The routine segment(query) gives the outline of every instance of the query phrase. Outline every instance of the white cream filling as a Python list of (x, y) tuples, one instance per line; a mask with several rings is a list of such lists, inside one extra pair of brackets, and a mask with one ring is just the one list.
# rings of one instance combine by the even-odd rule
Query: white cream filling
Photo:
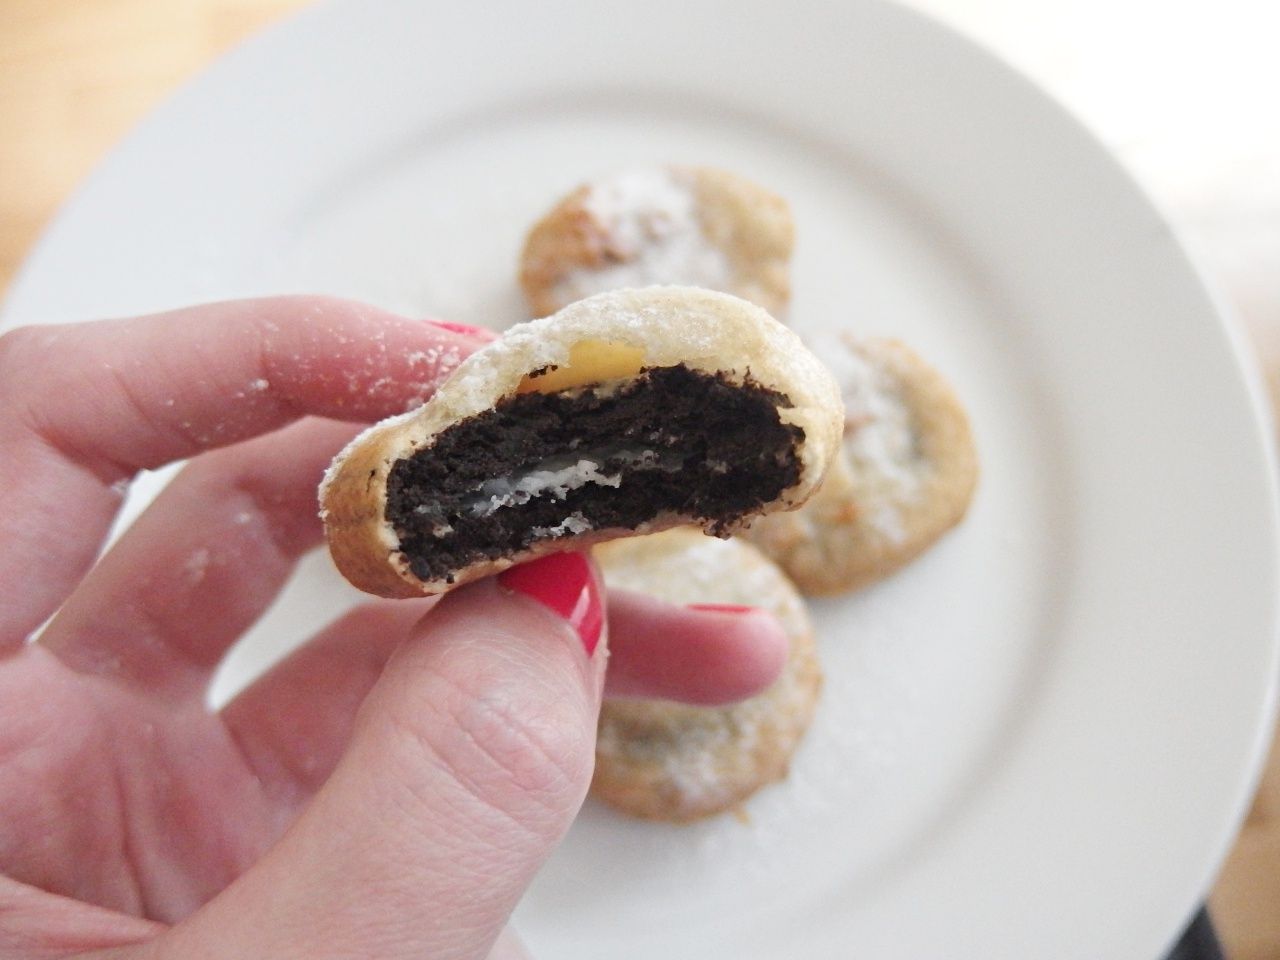
[(437, 504), (421, 504), (413, 508), (413, 512), (424, 520), (430, 522), (432, 536), (442, 537), (454, 532), (454, 528), (445, 517), (442, 509)]
[(601, 462), (584, 457), (564, 467), (556, 468), (543, 465), (521, 476), (488, 480), (478, 490), (479, 496), (467, 505), (468, 513), (477, 518), (489, 516), (501, 508), (522, 505), (539, 496), (549, 495), (562, 501), (571, 491), (592, 483), (615, 488), (621, 485), (621, 472), (609, 474), (601, 472)]
[[(571, 491), (592, 484), (615, 488), (622, 485), (622, 471), (605, 472), (606, 462), (620, 463), (633, 470), (655, 470), (678, 471), (682, 465), (680, 455), (645, 449), (621, 447), (576, 453), (545, 459), (525, 472), (511, 476), (487, 480), (476, 489), (476, 496), (463, 507), (474, 518), (484, 518), (503, 508), (523, 505), (536, 497), (547, 496), (563, 501)], [(589, 521), (575, 513), (552, 531), (562, 527), (572, 532), (582, 532), (590, 527)], [(586, 524), (579, 531), (565, 524)], [(535, 533), (544, 528), (534, 528)]]
[(541, 526), (535, 526), (531, 528), (531, 533), (537, 538), (551, 538), (563, 536), (580, 534), (592, 529), (592, 524), (579, 512), (575, 511), (558, 524), (554, 526), (545, 527)]

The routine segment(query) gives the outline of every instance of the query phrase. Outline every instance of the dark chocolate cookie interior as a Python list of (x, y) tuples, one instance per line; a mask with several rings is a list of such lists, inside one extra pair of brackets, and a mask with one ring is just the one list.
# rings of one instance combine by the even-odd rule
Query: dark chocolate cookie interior
[(804, 430), (781, 421), (777, 410), (791, 405), (785, 396), (748, 380), (744, 385), (680, 365), (648, 369), (625, 383), (546, 394), (534, 392), (510, 396), (486, 412), (457, 423), (438, 434), (431, 446), (395, 463), (389, 473), (386, 515), (414, 574), (424, 580), (452, 580), (452, 573), (473, 563), (522, 550), (537, 541), (572, 536), (590, 529), (632, 528), (661, 514), (677, 514), (721, 530), (797, 483), (801, 469), (795, 452)]

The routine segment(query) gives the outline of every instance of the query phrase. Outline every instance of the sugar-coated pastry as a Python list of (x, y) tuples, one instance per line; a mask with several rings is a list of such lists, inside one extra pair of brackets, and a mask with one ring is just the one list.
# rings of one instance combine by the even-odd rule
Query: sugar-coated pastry
[(630, 168), (578, 187), (531, 229), (521, 258), (520, 281), (534, 316), (547, 315), (578, 299), (607, 290), (662, 284), (683, 284), (731, 293), (760, 305), (777, 318), (784, 315), (789, 299), (789, 264), (794, 241), (793, 223), (786, 200), (737, 174), (710, 168), (671, 166)]
[(818, 350), (840, 382), (846, 413), (843, 447), (820, 490), (799, 510), (785, 516), (762, 517), (745, 535), (785, 569), (807, 595), (829, 595), (857, 589), (896, 571), (929, 547), (963, 518), (971, 501), (978, 474), (978, 456), (966, 412), (945, 378), (906, 346), (893, 340), (858, 340), (847, 336)]
[(602, 294), (577, 303), (548, 318), (519, 325), (463, 362), (424, 407), (373, 426), (338, 455), (321, 486), (321, 510), (333, 559), (345, 577), (362, 590), (392, 598), (436, 593), (541, 554), (691, 522), (724, 536), (759, 514), (797, 507), (816, 489), (839, 446), (842, 416), (838, 389), (830, 374), (792, 333), (759, 308), (732, 296), (691, 288), (665, 287)]
[(784, 574), (749, 544), (739, 539), (715, 540), (687, 527), (655, 535), (606, 544), (595, 552), (609, 586), (645, 592), (676, 604), (711, 603), (754, 605), (769, 610), (779, 618), (792, 644), (782, 676), (764, 693), (727, 707), (695, 707), (666, 701), (606, 700), (601, 715), (592, 795), (629, 814), (649, 819), (685, 822), (733, 809), (762, 787), (785, 776), (793, 754), (810, 723), (819, 697), (822, 676), (804, 603)]

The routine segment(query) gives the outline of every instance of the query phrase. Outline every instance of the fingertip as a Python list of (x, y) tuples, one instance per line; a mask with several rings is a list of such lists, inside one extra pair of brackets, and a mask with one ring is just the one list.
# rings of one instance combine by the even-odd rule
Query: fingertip
[(498, 339), (500, 335), (496, 332), (486, 328), (432, 318), (426, 318), (426, 322), (438, 328), (484, 343), (488, 343)]
[(778, 679), (786, 663), (790, 647), (790, 640), (781, 622), (767, 610), (757, 607), (710, 605), (696, 605), (686, 609), (700, 621), (697, 629), (707, 635), (710, 665), (715, 671), (714, 680), (703, 688), (706, 705), (721, 705), (740, 701), (762, 693)]
[(790, 640), (782, 624), (765, 609), (717, 606), (681, 607), (642, 594), (613, 590), (610, 595), (610, 642), (612, 654), (608, 679), (608, 693), (612, 696), (642, 697), (673, 700), (693, 705), (714, 706), (735, 702), (758, 694), (774, 682), (781, 673), (790, 649)]
[(510, 568), (497, 577), (501, 589), (530, 598), (566, 621), (576, 632), (588, 657), (592, 656), (604, 632), (605, 622), (604, 594), (597, 569), (588, 555), (580, 552), (564, 552), (550, 554)]
[(598, 567), (587, 553), (561, 552), (545, 555), (507, 569), (498, 574), (460, 585), (446, 592), (414, 628), (412, 634), (429, 647), (443, 633), (460, 633), (494, 642), (513, 660), (533, 660), (529, 665), (535, 672), (568, 670), (579, 679), (597, 705), (603, 692), (608, 632), (604, 586)]

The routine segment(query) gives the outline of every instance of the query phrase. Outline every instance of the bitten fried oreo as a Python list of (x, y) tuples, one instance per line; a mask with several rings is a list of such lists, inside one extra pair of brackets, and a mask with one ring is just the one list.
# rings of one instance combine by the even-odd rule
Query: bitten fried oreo
[(812, 719), (820, 693), (822, 674), (807, 613), (799, 595), (783, 573), (749, 544), (738, 539), (715, 541), (686, 528), (604, 545), (596, 554), (608, 586), (641, 591), (678, 604), (715, 602), (758, 606), (776, 615), (791, 644), (781, 676), (764, 693), (727, 707), (700, 707), (662, 701), (606, 700), (600, 717), (592, 795), (627, 813), (647, 819), (686, 822), (732, 809), (762, 787), (786, 776), (792, 757)]
[(661, 284), (684, 284), (731, 293), (763, 307), (777, 318), (782, 318), (790, 297), (789, 263), (794, 243), (794, 228), (786, 200), (736, 173), (705, 167), (657, 166), (629, 168), (584, 184), (559, 202), (529, 233), (520, 263), (520, 282), (534, 315), (543, 316), (585, 296), (610, 290)]
[(603, 294), (575, 303), (549, 318), (519, 325), (463, 362), (423, 408), (378, 424), (352, 442), (335, 460), (321, 486), (321, 510), (332, 555), (340, 571), (358, 588), (390, 598), (434, 594), (541, 554), (689, 523), (722, 537), (762, 514), (799, 507), (817, 487), (840, 444), (841, 404), (835, 380), (792, 333), (757, 307), (734, 297), (691, 288), (663, 287)]

